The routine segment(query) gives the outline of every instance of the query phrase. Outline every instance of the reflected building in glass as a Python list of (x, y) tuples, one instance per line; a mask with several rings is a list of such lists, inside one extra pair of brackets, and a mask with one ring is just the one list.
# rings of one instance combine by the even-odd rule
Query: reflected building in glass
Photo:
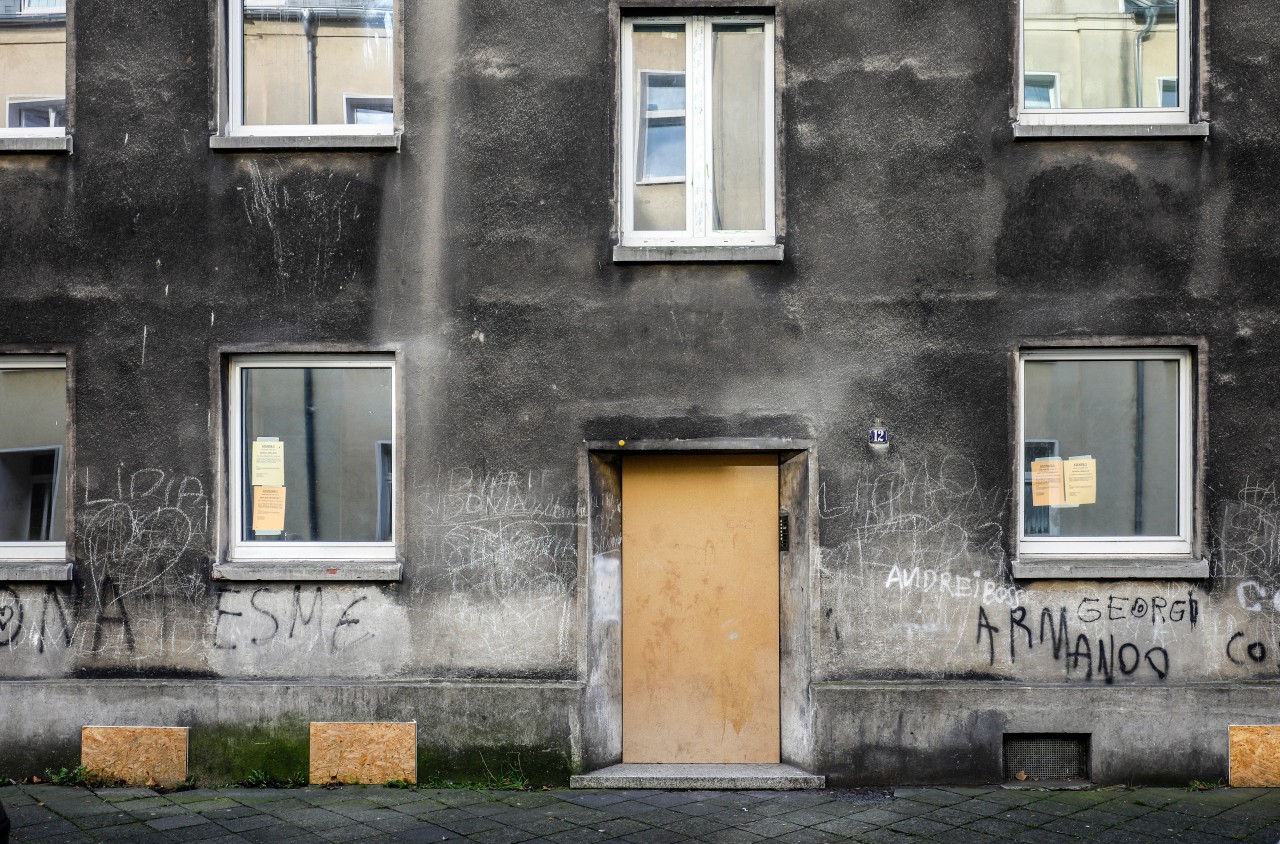
[(1023, 0), (1023, 109), (1150, 109), (1179, 107), (1179, 0)]
[(394, 0), (245, 0), (243, 7), (243, 120), (244, 125), (391, 125), (394, 120)]
[(0, 0), (0, 103), (3, 107), (1, 130), (48, 130), (66, 127), (66, 0)]

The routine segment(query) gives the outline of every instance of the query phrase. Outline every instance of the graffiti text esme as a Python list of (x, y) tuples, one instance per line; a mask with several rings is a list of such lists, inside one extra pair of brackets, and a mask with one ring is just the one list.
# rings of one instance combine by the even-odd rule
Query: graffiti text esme
[(317, 650), (330, 654), (337, 654), (372, 638), (374, 634), (361, 630), (360, 604), (368, 599), (367, 595), (345, 595), (335, 605), (331, 596), (327, 607), (323, 586), (305, 590), (299, 585), (289, 589), (262, 587), (251, 589), (218, 589), (213, 647), (231, 651), (241, 647), (286, 646)]
[(1199, 602), (1190, 591), (1185, 599), (1170, 600), (1162, 596), (1142, 597), (1083, 597), (1072, 611), (1066, 606), (1042, 608), (1037, 615), (1027, 607), (1019, 605), (1009, 610), (1007, 624), (1003, 629), (981, 605), (977, 613), (975, 646), (985, 651), (990, 665), (995, 666), (998, 655), (1003, 656), (1006, 633), (1009, 665), (1037, 654), (1045, 654), (1062, 663), (1066, 675), (1090, 681), (1097, 677), (1109, 684), (1114, 683), (1117, 673), (1123, 677), (1146, 676), (1164, 681), (1170, 673), (1170, 656), (1166, 647), (1116, 639), (1114, 632), (1096, 632), (1092, 625), (1108, 622), (1149, 623), (1154, 627), (1173, 626), (1197, 627), (1200, 610)]

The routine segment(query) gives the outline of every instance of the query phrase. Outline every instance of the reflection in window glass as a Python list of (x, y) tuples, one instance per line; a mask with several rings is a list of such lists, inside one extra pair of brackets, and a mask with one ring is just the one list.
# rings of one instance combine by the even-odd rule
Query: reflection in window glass
[(65, 496), (59, 494), (65, 470), (66, 440), (66, 370), (60, 365), (13, 367), (0, 359), (0, 542), (65, 541)]
[(360, 107), (370, 119), (355, 120), (348, 101), (353, 94), (366, 100), (390, 101), (393, 95), (394, 73), (393, 58), (394, 0), (243, 0), (243, 123), (247, 125), (315, 125), (387, 122), (370, 114), (384, 110), (366, 103)]
[[(1179, 361), (1148, 359), (1144, 360), (1027, 360), (1024, 365), (1023, 449), (1024, 453), (1024, 536), (1100, 537), (1175, 536), (1179, 534)], [(1031, 501), (1031, 466), (1036, 459), (1086, 457), (1096, 460), (1096, 504), (1033, 507)]]
[(714, 187), (713, 228), (718, 231), (764, 230), (766, 153), (766, 121), (765, 30), (762, 24), (714, 24), (713, 29), (712, 104), (712, 136)]
[[(1023, 0), (1023, 26), (1024, 108), (1100, 109), (1171, 108), (1166, 95), (1167, 79), (1173, 82), (1175, 108), (1180, 49), (1178, 29), (1181, 0)], [(1059, 79), (1058, 104), (1044, 105), (1043, 92), (1034, 90), (1046, 74)]]
[(637, 112), (637, 182), (634, 201), (635, 229), (645, 231), (679, 231), (686, 229), (686, 145), (687, 141), (685, 72), (686, 68), (686, 34), (684, 25), (637, 25), (632, 32), (635, 102), (633, 106)]
[(65, 101), (67, 67), (65, 2), (50, 2), (46, 0), (0, 0), (0, 101), (4, 106), (2, 129), (53, 130), (65, 126)]
[[(241, 463), (243, 524), (241, 540), (264, 542), (367, 542), (391, 540), (392, 511), (391, 480), (393, 425), (392, 368), (296, 367), (242, 368), (241, 372), (242, 406)], [(282, 512), (271, 512), (272, 505), (282, 505)]]

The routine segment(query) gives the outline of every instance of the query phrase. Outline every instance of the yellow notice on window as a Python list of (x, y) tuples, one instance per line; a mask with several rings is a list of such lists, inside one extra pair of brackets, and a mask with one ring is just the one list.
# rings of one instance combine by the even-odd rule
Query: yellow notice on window
[(276, 439), (259, 439), (252, 443), (251, 468), (251, 485), (284, 487), (284, 443)]
[(1088, 456), (1070, 457), (1064, 464), (1065, 478), (1065, 498), (1068, 505), (1092, 504), (1096, 503), (1097, 476), (1096, 471), (1096, 460)]
[(1063, 461), (1058, 457), (1036, 459), (1031, 463), (1032, 506), (1055, 506), (1064, 504)]
[(279, 533), (283, 531), (285, 515), (286, 489), (282, 486), (254, 486), (253, 491), (253, 530), (257, 533)]

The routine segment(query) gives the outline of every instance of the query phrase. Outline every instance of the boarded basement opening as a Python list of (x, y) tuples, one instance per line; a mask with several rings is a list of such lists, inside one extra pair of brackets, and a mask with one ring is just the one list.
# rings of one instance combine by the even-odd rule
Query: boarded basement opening
[(1004, 779), (1011, 781), (1034, 781), (1087, 780), (1089, 776), (1089, 734), (1078, 734), (1043, 733), (1039, 734), (1004, 734), (1003, 743)]

